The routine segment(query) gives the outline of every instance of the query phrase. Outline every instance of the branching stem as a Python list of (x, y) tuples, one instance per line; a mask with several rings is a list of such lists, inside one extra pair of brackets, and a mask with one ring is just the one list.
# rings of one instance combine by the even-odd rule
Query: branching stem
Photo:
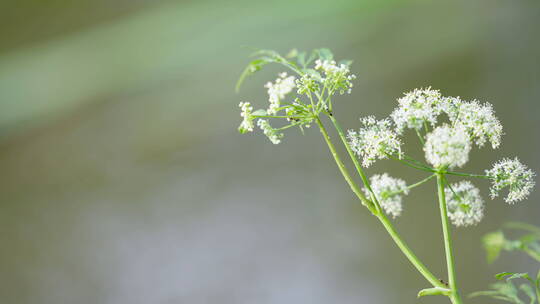
[(453, 304), (462, 304), (462, 301), (458, 292), (456, 280), (454, 261), (452, 242), (449, 221), (447, 213), (447, 207), (445, 194), (444, 187), (445, 182), (445, 178), (443, 173), (437, 173), (438, 194), (442, 228), (443, 232), (445, 249), (447, 268), (449, 285), (451, 292), (449, 296)]

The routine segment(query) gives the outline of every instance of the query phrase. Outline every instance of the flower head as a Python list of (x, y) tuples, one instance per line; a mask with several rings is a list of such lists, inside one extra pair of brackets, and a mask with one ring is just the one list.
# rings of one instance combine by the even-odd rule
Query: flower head
[(468, 181), (462, 181), (445, 188), (445, 193), (447, 204), (448, 216), (455, 226), (470, 226), (479, 223), (483, 217), (484, 203), (477, 188), (473, 186), (473, 184)]
[(275, 83), (269, 82), (264, 87), (268, 89), (267, 92), (268, 92), (270, 105), (267, 111), (270, 114), (276, 114), (277, 110), (280, 106), (280, 101), (284, 99), (286, 95), (292, 91), (295, 87), (295, 76), (287, 76), (287, 72), (279, 73), (279, 77), (273, 82)]
[(253, 119), (252, 114), (253, 108), (249, 102), (241, 102), (240, 101), (239, 106), (241, 108), (241, 112), (240, 116), (243, 117), (243, 121), (241, 123), (239, 127), (239, 132), (241, 133), (252, 132), (254, 127)]
[[(408, 189), (404, 180), (391, 177), (385, 173), (381, 175), (375, 175), (370, 178), (371, 187), (381, 206), (385, 211), (387, 213), (393, 216), (394, 218), (400, 215), (402, 211), (402, 194), (408, 194)], [(369, 197), (370, 193), (367, 188), (363, 188), (364, 191)]]
[(369, 116), (361, 119), (363, 127), (358, 130), (358, 132), (351, 130), (348, 131), (348, 135), (349, 143), (355, 153), (362, 158), (362, 164), (364, 167), (368, 167), (377, 159), (386, 159), (388, 154), (401, 154), (400, 148), (401, 144), (397, 133), (393, 131), (391, 121), (387, 119), (377, 121), (374, 116)]
[(272, 128), (270, 124), (267, 120), (263, 119), (258, 119), (257, 124), (261, 129), (263, 132), (269, 139), (273, 144), (278, 144), (281, 142), (281, 138), (283, 138), (283, 134), (278, 132), (276, 129)]
[(505, 199), (506, 202), (512, 204), (518, 201), (525, 199), (530, 193), (535, 184), (534, 177), (535, 177), (535, 173), (520, 162), (518, 158), (512, 159), (505, 158), (494, 165), (492, 169), (486, 171), (486, 175), (488, 175), (492, 182), (492, 186), (490, 189), (491, 198), (497, 197), (502, 189), (508, 187), (509, 191), (507, 196)]
[(441, 112), (441, 106), (442, 96), (438, 90), (433, 90), (429, 87), (424, 89), (416, 89), (413, 91), (407, 93), (402, 97), (398, 99), (399, 106), (394, 110), (391, 116), (400, 132), (405, 128), (420, 129), (427, 123), (435, 125), (437, 121), (437, 117)]
[(324, 76), (321, 80), (326, 83), (328, 88), (334, 88), (334, 90), (339, 90), (341, 95), (346, 92), (350, 94), (351, 92), (351, 88), (353, 87), (352, 80), (356, 78), (355, 74), (350, 74), (349, 66), (345, 64), (338, 64), (333, 60), (321, 60), (319, 59), (315, 61), (315, 70), (319, 70), (324, 72)]
[(424, 149), (426, 160), (431, 164), (437, 168), (444, 167), (450, 168), (463, 166), (468, 160), (468, 156), (471, 149), (471, 145), (469, 137), (464, 128), (459, 126), (451, 127), (447, 125), (443, 125), (434, 129), (432, 132), (427, 135)]
[(494, 149), (500, 145), (501, 137), (503, 133), (502, 126), (494, 113), (493, 106), (489, 103), (482, 104), (475, 100), (469, 102), (463, 101), (457, 97), (450, 97), (445, 99), (443, 111), (447, 113), (452, 124), (454, 125), (461, 124), (469, 134), (472, 140), (481, 148), (488, 140)]

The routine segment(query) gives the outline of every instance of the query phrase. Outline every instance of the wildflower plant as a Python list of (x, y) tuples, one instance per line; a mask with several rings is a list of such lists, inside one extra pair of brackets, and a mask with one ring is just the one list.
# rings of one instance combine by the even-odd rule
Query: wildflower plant
[[(397, 106), (389, 116), (379, 120), (369, 115), (361, 118), (359, 126), (345, 133), (334, 115), (334, 98), (345, 93), (350, 94), (356, 76), (350, 72), (351, 60), (336, 61), (329, 49), (317, 49), (309, 53), (293, 50), (284, 56), (274, 51), (262, 50), (252, 54), (255, 58), (243, 72), (237, 84), (237, 91), (245, 79), (269, 63), (282, 65), (287, 72), (280, 73), (276, 81), (265, 84), (268, 94), (267, 106), (255, 111), (249, 102), (240, 103), (242, 121), (239, 128), (240, 133), (254, 132), (254, 121), (273, 144), (278, 144), (285, 140), (284, 133), (295, 126), (301, 131), (313, 124), (317, 125), (339, 170), (357, 198), (381, 223), (401, 251), (431, 286), (418, 292), (418, 296), (435, 295), (447, 296), (454, 304), (462, 303), (456, 276), (450, 223), (457, 227), (464, 227), (478, 224), (483, 218), (485, 206), (479, 190), (469, 179), (477, 178), (491, 181), (491, 199), (497, 197), (501, 190), (508, 188), (506, 202), (513, 204), (526, 198), (534, 186), (534, 173), (516, 159), (504, 159), (482, 174), (473, 174), (454, 171), (467, 164), (472, 146), (482, 147), (489, 142), (494, 149), (501, 145), (502, 127), (490, 104), (463, 100), (458, 97), (443, 96), (440, 91), (430, 88), (415, 89), (397, 100)], [(426, 184), (433, 179), (437, 181), (435, 187), (438, 199), (447, 270), (447, 280), (439, 280), (414, 253), (394, 227), (389, 217), (395, 218), (404, 213), (403, 199), (413, 188)], [(384, 173), (368, 177), (363, 170), (384, 159), (394, 160), (408, 167), (425, 172), (426, 176), (422, 180), (408, 185), (404, 180)], [(325, 120), (330, 122), (355, 169), (361, 184), (353, 176), (339, 154), (327, 130)], [(402, 149), (402, 143), (408, 130), (415, 134), (417, 141), (425, 155), (425, 161), (415, 159)], [(449, 183), (450, 176), (464, 179), (456, 183)]]

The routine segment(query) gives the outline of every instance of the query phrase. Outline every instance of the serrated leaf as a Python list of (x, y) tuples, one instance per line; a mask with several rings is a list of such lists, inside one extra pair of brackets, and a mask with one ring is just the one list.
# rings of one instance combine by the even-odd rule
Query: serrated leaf
[(252, 113), (253, 116), (263, 116), (267, 115), (267, 111), (264, 109), (259, 109), (253, 112)]
[(507, 277), (506, 280), (508, 281), (519, 278), (523, 278), (532, 281), (528, 273), (516, 273), (508, 272), (504, 272), (502, 273), (496, 274), (495, 278), (496, 277), (499, 280), (501, 280)]
[(519, 222), (507, 222), (509, 223), (505, 223), (504, 226), (506, 228), (520, 230), (528, 231), (538, 235), (540, 235), (540, 227), (535, 226), (530, 224)]
[(244, 80), (249, 76), (260, 70), (263, 66), (271, 62), (273, 62), (267, 58), (259, 58), (250, 62), (246, 68), (244, 70), (238, 80), (235, 87), (235, 91), (238, 92)]
[(307, 64), (306, 63), (306, 52), (300, 52), (297, 56), (297, 61), (300, 66), (304, 69), (305, 69)]
[(434, 288), (429, 288), (423, 289), (419, 291), (417, 296), (419, 297), (426, 296), (439, 295), (443, 295), (447, 296), (451, 294), (451, 290), (449, 289), (438, 287), (432, 287)]
[(506, 242), (504, 235), (501, 231), (498, 231), (486, 234), (482, 239), (483, 246), (486, 252), (487, 260), (488, 263), (493, 263), (499, 256), (501, 251), (504, 247)]
[(350, 66), (353, 62), (352, 60), (342, 60), (337, 63), (342, 64), (347, 66)]
[(528, 296), (530, 300), (530, 304), (534, 304), (536, 301), (536, 297), (535, 292), (531, 286), (527, 284), (521, 284), (519, 288)]
[(295, 48), (294, 48), (290, 50), (285, 57), (288, 58), (292, 58), (296, 57), (299, 53), (297, 49)]
[(333, 55), (331, 51), (328, 49), (326, 48), (316, 49), (318, 55), (321, 60), (333, 60)]

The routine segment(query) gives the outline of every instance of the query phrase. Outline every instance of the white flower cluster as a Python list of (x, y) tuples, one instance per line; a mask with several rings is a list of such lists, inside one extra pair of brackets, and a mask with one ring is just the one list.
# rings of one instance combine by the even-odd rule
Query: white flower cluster
[(315, 79), (312, 74), (305, 73), (301, 78), (296, 80), (297, 93), (300, 94), (308, 94), (308, 92), (314, 92), (318, 91), (318, 85)]
[(241, 133), (252, 132), (254, 127), (253, 119), (252, 114), (253, 108), (249, 102), (241, 102), (240, 101), (239, 106), (241, 108), (241, 112), (240, 116), (243, 117), (243, 121), (241, 123), (239, 127), (239, 130)]
[(270, 123), (267, 120), (263, 119), (258, 119), (257, 124), (261, 129), (263, 132), (269, 139), (273, 144), (279, 144), (281, 141), (282, 136), (283, 138), (283, 134), (278, 132), (278, 131), (271, 127)]
[[(381, 206), (387, 214), (391, 214), (394, 218), (400, 215), (402, 211), (402, 194), (408, 194), (408, 189), (404, 180), (391, 177), (385, 173), (381, 175), (373, 175), (370, 179), (371, 188), (376, 196)], [(365, 188), (363, 189), (367, 196), (370, 196), (369, 189)]]
[(269, 96), (269, 100), (270, 104), (268, 110), (267, 109), (268, 114), (276, 114), (277, 110), (280, 106), (280, 101), (284, 99), (286, 95), (292, 91), (295, 87), (295, 76), (287, 76), (287, 72), (279, 73), (279, 76), (274, 83), (268, 82), (264, 87), (268, 89), (267, 91)]
[(443, 125), (436, 128), (430, 133), (427, 135), (424, 149), (426, 160), (436, 168), (440, 168), (445, 167), (450, 168), (463, 166), (468, 160), (468, 156), (471, 149), (471, 145), (469, 137), (464, 128), (459, 126), (453, 127), (453, 128), (447, 125)]
[(481, 104), (481, 103), (475, 100), (467, 102), (455, 97), (445, 98), (444, 111), (448, 116), (452, 124), (455, 125), (459, 124), (463, 126), (478, 146), (481, 147), (489, 140), (494, 149), (499, 147), (503, 133), (502, 126), (494, 113), (492, 105), (488, 103)]
[(398, 106), (391, 115), (400, 133), (405, 128), (420, 129), (427, 123), (435, 125), (437, 121), (437, 117), (441, 112), (442, 96), (438, 90), (433, 90), (429, 87), (424, 89), (415, 89), (414, 91), (406, 93), (402, 98), (398, 99)]
[(344, 95), (345, 91), (349, 94), (351, 93), (351, 89), (353, 86), (352, 82), (357, 76), (353, 74), (349, 74), (350, 72), (348, 65), (344, 64), (338, 64), (333, 60), (321, 60), (319, 59), (315, 61), (315, 70), (320, 70), (324, 72), (324, 77), (322, 78), (322, 82), (325, 83), (329, 90), (335, 90), (339, 89), (340, 93)]
[(361, 119), (361, 123), (363, 126), (357, 132), (349, 129), (348, 134), (349, 143), (353, 151), (362, 158), (362, 164), (364, 167), (368, 167), (377, 159), (386, 159), (388, 154), (396, 154), (401, 155), (401, 143), (396, 132), (393, 130), (391, 121), (387, 119), (377, 121), (374, 116), (369, 116)]
[(507, 196), (505, 199), (506, 202), (512, 204), (518, 201), (525, 199), (530, 193), (535, 184), (534, 177), (535, 177), (535, 173), (520, 162), (517, 158), (513, 159), (506, 158), (495, 164), (492, 169), (486, 171), (486, 175), (489, 176), (492, 182), (492, 186), (490, 189), (491, 198), (497, 197), (502, 189), (508, 187), (509, 191)]
[(445, 188), (445, 193), (447, 204), (448, 217), (455, 226), (469, 226), (477, 224), (482, 220), (484, 213), (484, 203), (477, 188), (473, 184), (468, 181), (462, 181)]

